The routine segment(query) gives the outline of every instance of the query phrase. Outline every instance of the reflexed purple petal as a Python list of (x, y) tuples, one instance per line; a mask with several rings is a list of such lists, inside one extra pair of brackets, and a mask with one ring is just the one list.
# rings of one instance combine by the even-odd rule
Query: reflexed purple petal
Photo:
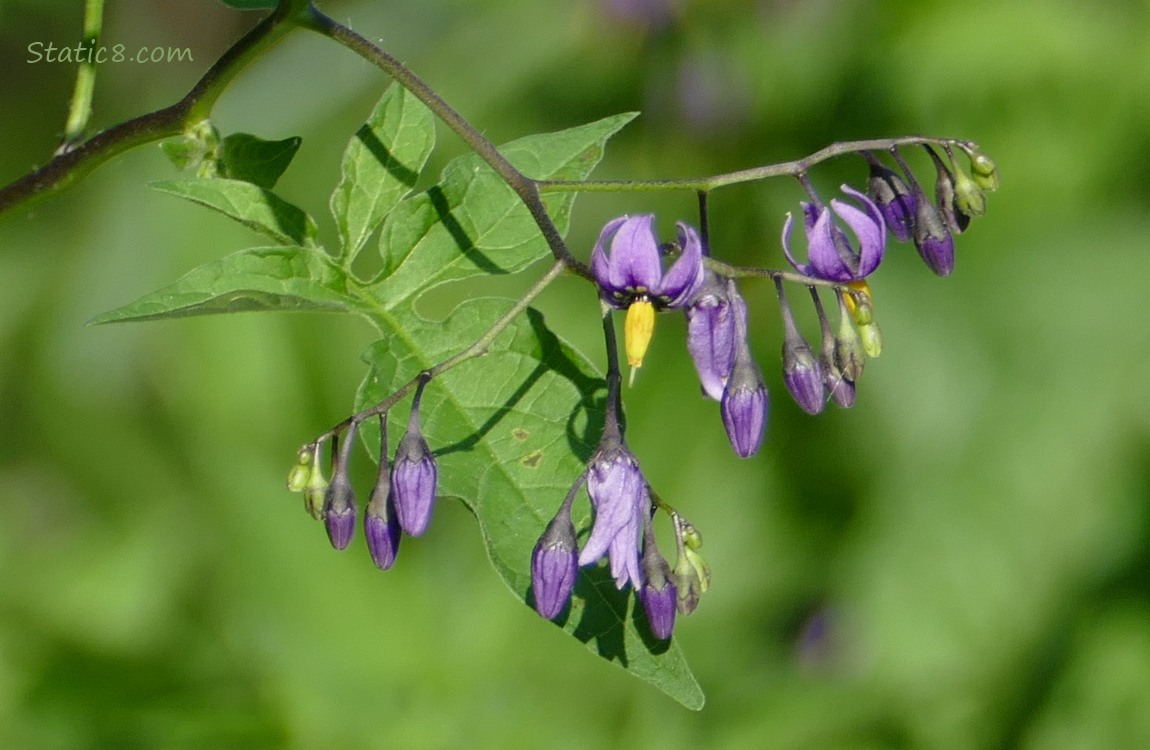
[(660, 640), (665, 640), (671, 637), (674, 628), (677, 605), (677, 591), (675, 586), (668, 581), (662, 590), (658, 590), (652, 585), (648, 584), (640, 590), (640, 598), (643, 605), (652, 634)]
[(835, 244), (834, 233), (837, 228), (832, 221), (830, 209), (824, 208), (814, 226), (808, 233), (809, 256), (810, 264), (814, 270), (813, 276), (831, 281), (846, 282), (854, 279), (854, 274), (841, 257)]
[(806, 202), (800, 202), (804, 217), (804, 230), (808, 233), (812, 230), (820, 214), (819, 208), (812, 203)]
[(851, 228), (858, 240), (858, 269), (856, 277), (860, 279), (869, 276), (878, 266), (882, 260), (886, 242), (886, 224), (880, 211), (868, 197), (847, 185), (843, 185), (842, 190), (863, 204), (864, 212), (842, 201), (832, 200), (831, 203), (835, 210)]
[(620, 289), (613, 288), (611, 282), (611, 268), (606, 246), (609, 242), (620, 225), (625, 221), (627, 217), (621, 217), (608, 222), (602, 230), (591, 255), (591, 268), (598, 284), (610, 292), (621, 291)]
[(816, 271), (808, 264), (803, 264), (798, 262), (791, 253), (789, 247), (790, 232), (793, 224), (793, 217), (788, 211), (782, 232), (782, 243), (785, 255), (792, 266), (801, 274), (808, 276), (814, 276)]
[(610, 286), (615, 289), (633, 289), (644, 288), (650, 290), (658, 288), (662, 273), (658, 244), (653, 231), (654, 215), (649, 214), (625, 218), (611, 240), (610, 259)]
[(677, 222), (678, 236), (682, 252), (680, 256), (663, 277), (654, 293), (661, 298), (666, 298), (665, 307), (677, 308), (682, 307), (696, 292), (703, 279), (704, 268), (702, 264), (702, 244), (695, 229), (681, 222)]

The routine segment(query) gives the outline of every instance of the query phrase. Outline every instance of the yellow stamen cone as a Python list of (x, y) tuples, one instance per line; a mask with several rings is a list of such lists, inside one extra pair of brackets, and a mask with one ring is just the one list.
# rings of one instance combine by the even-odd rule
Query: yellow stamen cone
[(633, 382), (635, 370), (641, 366), (653, 334), (655, 319), (655, 310), (653, 304), (644, 297), (630, 304), (625, 320), (624, 333), (624, 340), (628, 363), (632, 369), (629, 382)]

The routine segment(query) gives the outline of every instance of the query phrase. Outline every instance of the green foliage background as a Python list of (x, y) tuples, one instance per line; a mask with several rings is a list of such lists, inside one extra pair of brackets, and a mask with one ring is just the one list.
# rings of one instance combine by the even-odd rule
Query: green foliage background
[[(693, 176), (797, 157), (835, 140), (917, 132), (974, 138), (998, 161), (1004, 186), (960, 244), (955, 276), (936, 280), (906, 247), (894, 247), (873, 283), (887, 347), (862, 378), (858, 407), (808, 418), (788, 401), (778, 377), (779, 325), (768, 285), (748, 287), (755, 350), (774, 390), (767, 444), (753, 461), (732, 458), (714, 404), (699, 399), (678, 319), (662, 318), (652, 354), (627, 398), (630, 440), (653, 484), (702, 529), (715, 586), (676, 634), (709, 699), (697, 714), (602, 662), (516, 601), (490, 569), (472, 519), (459, 504), (441, 504), (428, 537), (405, 541), (395, 570), (375, 571), (360, 539), (339, 555), (282, 484), (297, 447), (349, 411), (372, 331), (353, 319), (321, 314), (249, 315), (86, 329), (85, 321), (253, 241), (224, 218), (146, 188), (145, 181), (177, 177), (157, 147), (124, 155), (68, 191), (0, 219), (0, 747), (30, 748), (357, 747), (1105, 748), (1150, 746), (1150, 317), (1142, 300), (1150, 268), (1150, 9), (1145, 2), (779, 3), (726, 0), (683, 2), (666, 26), (628, 21), (597, 0), (555, 4), (517, 0), (432, 3), (327, 2), (322, 7), (402, 58), (497, 143), (638, 108), (645, 114), (610, 143), (599, 177)], [(318, 217), (321, 236), (337, 232), (324, 210), (344, 145), (387, 84), (379, 73), (336, 45), (299, 33), (246, 73), (220, 102), (216, 126), (278, 139), (301, 134), (304, 144), (278, 189)], [(0, 181), (10, 181), (55, 149), (74, 73), (71, 65), (26, 62), (29, 42), (78, 42), (80, 3), (0, 0)], [(209, 2), (109, 3), (108, 43), (192, 48), (195, 62), (102, 67), (97, 85), (98, 126), (174, 101), (255, 17)], [(732, 260), (780, 265), (779, 228), (801, 194), (783, 182), (719, 191), (712, 202), (716, 254)], [(664, 229), (693, 214), (692, 196), (582, 196), (573, 215), (572, 247), (585, 258), (603, 220), (624, 212), (657, 211)], [(549, 322), (600, 361), (596, 308), (587, 285), (563, 279), (541, 301)], [(423, 312), (443, 315), (464, 297), (523, 289), (528, 278), (470, 281), (437, 290)], [(865, 173), (849, 161), (814, 174), (825, 191)], [(442, 133), (429, 173), (463, 148)]]

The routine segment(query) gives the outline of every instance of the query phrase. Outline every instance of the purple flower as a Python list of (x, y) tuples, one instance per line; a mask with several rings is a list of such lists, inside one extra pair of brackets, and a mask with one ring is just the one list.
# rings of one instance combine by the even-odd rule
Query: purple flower
[[(831, 207), (816, 208), (813, 204), (803, 202), (804, 224), (808, 242), (809, 264), (798, 263), (790, 252), (789, 237), (793, 219), (788, 213), (781, 238), (786, 256), (795, 269), (806, 276), (842, 283), (864, 279), (876, 269), (882, 260), (886, 241), (886, 225), (882, 214), (872, 201), (863, 194), (843, 184), (842, 190), (861, 204), (862, 210), (842, 201), (830, 200)], [(831, 208), (848, 225), (857, 238), (858, 250), (853, 246), (842, 229), (832, 220)]]
[(644, 298), (659, 308), (679, 308), (686, 304), (702, 281), (703, 272), (701, 243), (695, 229), (681, 222), (677, 224), (681, 255), (665, 273), (662, 269), (661, 254), (653, 228), (654, 214), (630, 217), (626, 216), (612, 220), (604, 227), (592, 253), (591, 268), (605, 300), (617, 309), (626, 309), (634, 302)]
[(649, 515), (651, 503), (646, 481), (638, 467), (637, 460), (620, 438), (605, 441), (588, 466), (587, 487), (595, 515), (592, 532), (578, 558), (579, 566), (595, 562), (606, 553), (609, 557), (611, 572), (618, 588), (622, 589), (629, 581), (638, 589), (643, 581), (639, 563), (639, 542), (645, 520)]
[(740, 295), (714, 272), (704, 268), (704, 280), (685, 310), (688, 325), (687, 346), (700, 379), (704, 393), (713, 400), (720, 400), (735, 360), (736, 344), (736, 315), (741, 316), (744, 329), (746, 324), (746, 306)]
[(531, 561), (532, 587), (536, 609), (543, 618), (552, 619), (558, 616), (570, 600), (577, 576), (577, 546), (574, 526), (570, 514), (570, 500), (567, 500), (552, 520), (534, 548)]
[(391, 489), (399, 522), (404, 532), (412, 536), (421, 536), (428, 528), (436, 497), (437, 475), (437, 465), (420, 428), (417, 411), (413, 410), (407, 431), (401, 440), (397, 450), (391, 476)]

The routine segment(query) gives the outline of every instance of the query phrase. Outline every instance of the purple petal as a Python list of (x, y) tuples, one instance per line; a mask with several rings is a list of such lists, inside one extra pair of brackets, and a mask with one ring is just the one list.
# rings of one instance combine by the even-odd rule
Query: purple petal
[(609, 292), (622, 291), (619, 289), (613, 288), (611, 284), (611, 264), (606, 250), (606, 246), (627, 217), (621, 217), (608, 222), (602, 230), (591, 255), (591, 268), (598, 284)]
[(646, 494), (645, 483), (636, 463), (629, 453), (620, 452), (609, 458), (600, 459), (592, 463), (587, 479), (588, 491), (595, 509), (595, 518), (592, 532), (578, 558), (580, 566), (596, 561), (606, 553), (616, 536), (628, 528), (634, 528), (635, 508), (641, 505), (642, 497)]
[(611, 241), (609, 269), (609, 279), (611, 287), (621, 289), (625, 288), (653, 290), (657, 289), (662, 275), (658, 244), (653, 232), (654, 214), (626, 218), (618, 229)]
[(695, 229), (682, 222), (677, 222), (678, 235), (682, 253), (661, 280), (655, 293), (661, 298), (671, 298), (664, 304), (668, 307), (675, 308), (682, 307), (694, 294), (703, 280), (702, 249), (701, 242)]
[(559, 615), (570, 599), (577, 575), (576, 555), (574, 550), (558, 545), (543, 546), (542, 541), (533, 551), (531, 567), (532, 573), (532, 588), (536, 609), (545, 619), (553, 619)]
[(785, 255), (788, 260), (795, 269), (801, 274), (807, 276), (814, 276), (816, 271), (808, 264), (802, 264), (795, 260), (789, 249), (789, 237), (793, 222), (793, 216), (788, 211), (782, 232), (782, 243)]
[(824, 208), (814, 226), (808, 233), (809, 253), (810, 263), (814, 270), (813, 275), (823, 279), (840, 282), (852, 281), (856, 277), (840, 255), (834, 241), (835, 226), (831, 218), (830, 209)]
[(715, 400), (720, 400), (734, 360), (735, 346), (735, 330), (730, 301), (709, 295), (686, 309), (688, 324), (687, 345), (705, 394)]
[(886, 241), (886, 224), (877, 206), (865, 195), (851, 188), (847, 185), (843, 185), (842, 190), (859, 201), (864, 208), (866, 213), (844, 202), (835, 200), (831, 201), (836, 211), (851, 228), (859, 242), (859, 266), (857, 274), (858, 279), (867, 277), (877, 268), (883, 257)]
[(649, 627), (658, 640), (665, 640), (671, 637), (673, 631), (677, 606), (677, 594), (676, 587), (668, 581), (662, 590), (657, 590), (650, 583), (641, 589), (640, 598), (647, 616)]

